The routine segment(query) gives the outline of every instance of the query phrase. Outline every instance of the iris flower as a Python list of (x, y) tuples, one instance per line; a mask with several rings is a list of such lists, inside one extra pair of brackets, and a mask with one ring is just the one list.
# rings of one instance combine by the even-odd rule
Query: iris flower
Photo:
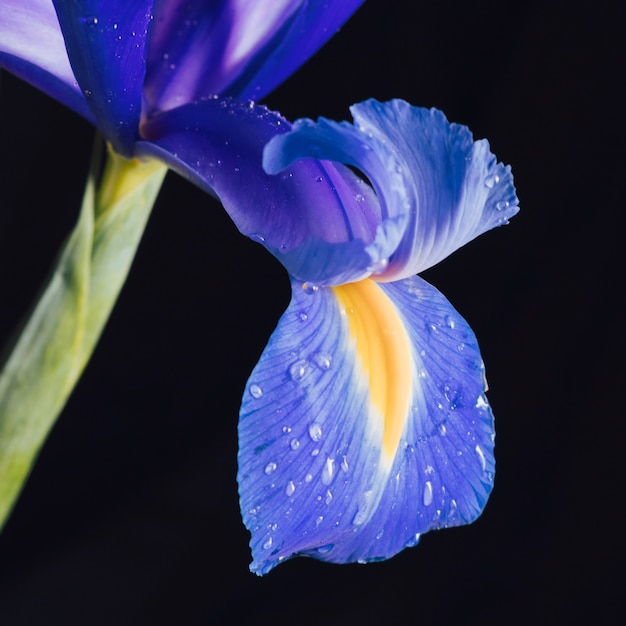
[(284, 80), (322, 46), (364, 0), (346, 0), (330, 3), (319, 0), (219, 0), (141, 0), (130, 2), (118, 0), (1, 0), (0, 5), (0, 65), (29, 82), (80, 114), (99, 128), (116, 152), (127, 157), (136, 156), (135, 144), (142, 136), (142, 124), (156, 113), (214, 96), (259, 100)]
[[(85, 2), (55, 2), (61, 28), (47, 2), (5, 2), (21, 26), (2, 30), (3, 53), (0, 62), (94, 122), (121, 155), (158, 159), (219, 199), (241, 232), (264, 246), (284, 265), (291, 279), (292, 299), (246, 385), (240, 414), (238, 480), (243, 521), (251, 533), (252, 571), (262, 575), (284, 560), (299, 555), (340, 563), (386, 559), (416, 542), (427, 530), (469, 523), (480, 514), (492, 489), (494, 472), (494, 424), (487, 398), (484, 367), (473, 332), (444, 296), (417, 275), (487, 230), (504, 223), (518, 211), (510, 168), (497, 162), (485, 140), (474, 141), (467, 127), (449, 123), (440, 111), (415, 108), (400, 100), (383, 103), (372, 100), (352, 106), (353, 123), (303, 120), (293, 123), (254, 103), (305, 59), (361, 3), (223, 3), (213, 12), (202, 11), (202, 3), (166, 2), (149, 3)], [(41, 46), (26, 44), (41, 31), (42, 20), (30, 31), (28, 11), (42, 11), (50, 34)], [(265, 4), (273, 10), (265, 22), (251, 8)], [(201, 67), (210, 67), (214, 73), (199, 78)], [(18, 30), (17, 44), (6, 38)], [(63, 53), (65, 40), (72, 68)]]

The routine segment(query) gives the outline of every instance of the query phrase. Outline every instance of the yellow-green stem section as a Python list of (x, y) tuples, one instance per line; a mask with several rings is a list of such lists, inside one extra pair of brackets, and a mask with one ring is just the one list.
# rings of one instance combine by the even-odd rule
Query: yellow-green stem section
[(368, 377), (371, 402), (383, 420), (383, 434), (382, 449), (389, 459), (393, 459), (408, 415), (411, 396), (411, 364), (410, 343), (403, 323), (395, 307), (379, 285), (369, 278), (358, 282), (332, 287), (335, 296), (347, 315), (351, 335), (354, 341), (361, 366)]
[(0, 372), (0, 529), (4, 525), (49, 432), (68, 399), (92, 353), (124, 283), (167, 169), (164, 165), (152, 160), (147, 162), (126, 159), (110, 151), (101, 182), (97, 183), (99, 155), (94, 156), (77, 225), (62, 248), (53, 271)]

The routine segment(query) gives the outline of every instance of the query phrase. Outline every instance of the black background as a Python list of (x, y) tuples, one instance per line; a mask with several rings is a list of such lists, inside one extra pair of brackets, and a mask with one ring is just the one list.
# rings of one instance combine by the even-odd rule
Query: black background
[[(512, 165), (522, 209), (508, 227), (489, 232), (425, 274), (470, 322), (481, 343), (498, 428), (496, 487), (483, 516), (472, 526), (427, 534), (418, 546), (382, 564), (339, 566), (295, 558), (261, 579), (248, 572), (248, 535), (240, 521), (235, 477), (237, 413), (246, 380), (289, 297), (288, 280), (280, 265), (259, 246), (239, 235), (219, 205), (171, 173), (158, 201), (128, 281), (91, 363), (52, 433), (10, 521), (0, 537), (0, 625), (127, 625), (508, 624), (618, 624), (624, 612), (624, 398), (625, 394), (623, 246), (625, 157), (624, 34), (617, 12), (601, 2), (399, 2), (368, 0), (337, 37), (264, 102), (291, 118), (324, 116), (345, 120), (351, 102), (399, 97), (422, 106), (435, 106), (490, 141), (497, 158)], [(5, 73), (1, 82), (0, 334), (7, 338), (34, 296), (78, 211), (94, 131), (74, 114)]]

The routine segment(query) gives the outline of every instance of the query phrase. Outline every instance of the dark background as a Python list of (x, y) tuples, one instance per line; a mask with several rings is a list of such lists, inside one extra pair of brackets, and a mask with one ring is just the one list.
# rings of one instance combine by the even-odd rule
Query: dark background
[[(248, 573), (248, 535), (240, 521), (236, 483), (236, 425), (240, 398), (247, 378), (290, 295), (283, 268), (259, 246), (239, 235), (219, 205), (173, 174), (168, 177), (125, 288), (91, 363), (52, 433), (10, 521), (0, 537), (0, 625), (190, 625), (549, 624), (619, 624), (624, 613), (624, 422), (625, 370), (623, 253), (625, 156), (624, 35), (618, 12), (600, 2), (399, 2), (369, 0), (334, 40), (265, 102), (290, 118), (326, 116), (344, 120), (349, 104), (367, 98), (403, 98), (417, 105), (441, 107), (450, 120), (468, 125), (477, 137), (487, 137), (497, 158), (512, 165), (523, 210), (508, 227), (489, 232), (425, 274), (471, 323), (481, 343), (497, 425), (497, 486), (482, 517), (471, 526), (427, 534), (417, 546), (384, 563), (338, 567), (303, 558), (287, 562), (262, 579)], [(94, 131), (78, 117), (12, 77), (3, 74), (0, 93), (2, 163), (0, 193), (0, 337), (7, 337), (29, 304), (77, 215)]]

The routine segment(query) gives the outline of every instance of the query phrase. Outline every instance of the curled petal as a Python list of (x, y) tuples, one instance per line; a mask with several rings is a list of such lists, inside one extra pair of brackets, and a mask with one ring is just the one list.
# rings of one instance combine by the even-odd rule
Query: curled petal
[(0, 67), (5, 68), (69, 107), (90, 121), (94, 121), (93, 115), (76, 81), (69, 62), (61, 30), (54, 7), (51, 0), (0, 0)]
[(505, 222), (519, 210), (510, 168), (496, 162), (485, 140), (474, 142), (467, 127), (449, 123), (440, 111), (413, 107), (400, 99), (384, 103), (370, 100), (351, 107), (355, 125), (321, 119), (316, 123), (306, 119), (296, 122), (291, 133), (274, 138), (266, 148), (264, 164), (268, 172), (278, 173), (300, 158), (314, 157), (347, 163), (362, 170), (369, 178), (380, 200), (382, 222), (376, 238), (369, 249), (377, 247), (389, 263), (377, 280), (389, 281), (404, 278), (427, 269), (482, 233)]
[(305, 2), (301, 0), (223, 0), (212, 3), (209, 11), (205, 0), (157, 0), (149, 50), (146, 92), (152, 110), (164, 110), (215, 94), (234, 97), (260, 99), (291, 74), (324, 44), (360, 5), (363, 0), (352, 0), (329, 3), (319, 0)]
[(74, 74), (93, 113), (99, 128), (118, 153), (128, 157), (132, 155), (134, 142), (137, 138), (142, 104), (142, 93), (145, 70), (145, 59), (149, 25), (151, 20), (152, 2), (145, 0), (129, 2), (125, 0), (87, 0), (80, 3), (68, 0), (55, 0), (55, 5)]
[(416, 543), (420, 534), (433, 529), (470, 523), (479, 515), (491, 491), (494, 469), (493, 418), (484, 394), (484, 368), (472, 330), (439, 292), (417, 276), (396, 283), (382, 284), (367, 280), (339, 287), (315, 289), (294, 281), (292, 300), (248, 382), (241, 409), (239, 429), (239, 483), (242, 517), (252, 536), (253, 570), (261, 575), (291, 556), (303, 555), (338, 563), (385, 559)]
[(374, 240), (380, 219), (378, 202), (370, 187), (342, 165), (310, 159), (301, 160), (277, 176), (268, 175), (262, 168), (263, 147), (274, 136), (288, 131), (291, 126), (285, 119), (261, 106), (229, 99), (208, 99), (158, 114), (144, 124), (140, 130), (145, 140), (137, 145), (136, 153), (156, 156), (199, 186), (217, 195), (241, 232), (261, 243), (280, 260), (292, 276), (323, 285), (357, 280), (368, 274), (377, 257), (368, 250), (368, 245)]

